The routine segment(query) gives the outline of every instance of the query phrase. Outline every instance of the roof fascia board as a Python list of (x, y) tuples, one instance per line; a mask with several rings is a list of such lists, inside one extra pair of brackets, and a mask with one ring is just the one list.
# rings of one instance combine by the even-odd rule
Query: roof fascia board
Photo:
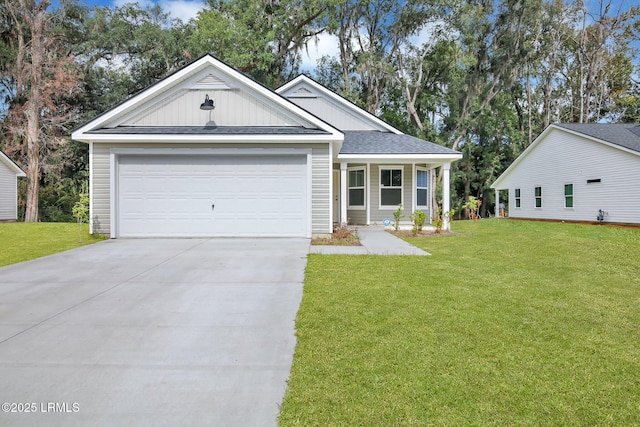
[(512, 171), (539, 143), (541, 141), (553, 130), (558, 130), (577, 136), (629, 153), (640, 156), (640, 152), (623, 147), (583, 133), (554, 124), (551, 124), (540, 134), (524, 152), (520, 154), (504, 172), (491, 184), (490, 188), (497, 188)]
[(24, 171), (11, 159), (7, 156), (4, 152), (0, 151), (0, 161), (1, 161), (18, 176), (21, 177), (25, 177), (26, 175)]
[(299, 84), (305, 83), (317, 90), (337, 104), (344, 108), (356, 116), (360, 116), (367, 120), (371, 121), (393, 133), (398, 134), (402, 134), (404, 133), (382, 120), (339, 95), (325, 87), (319, 83), (305, 75), (299, 75), (298, 77), (276, 89), (277, 93), (282, 94)]
[(264, 142), (271, 143), (275, 142), (292, 143), (331, 142), (337, 142), (341, 143), (343, 139), (342, 134), (336, 135), (327, 134), (321, 135), (288, 135), (276, 134), (262, 135), (250, 134), (220, 135), (202, 134), (196, 135), (174, 134), (138, 134), (134, 135), (130, 134), (119, 135), (107, 134), (88, 134), (76, 140), (87, 143), (147, 143), (151, 142), (166, 143), (217, 143), (234, 142), (259, 143)]
[(554, 129), (562, 129), (555, 125), (556, 124), (551, 124), (524, 150), (511, 164), (490, 186), (490, 188), (497, 188), (501, 183), (511, 172), (528, 154), (531, 151), (538, 145), (540, 141)]
[(188, 75), (197, 73), (199, 69), (211, 63), (209, 55), (205, 55), (199, 59), (182, 69), (170, 75), (128, 99), (119, 105), (107, 111), (93, 120), (87, 123), (72, 133), (72, 139), (78, 139), (83, 133), (100, 127), (104, 124), (109, 122), (120, 115), (124, 114), (131, 109), (136, 109), (135, 107), (143, 104), (157, 93), (162, 91), (166, 88), (171, 86), (182, 80)]
[(614, 148), (633, 154), (640, 156), (640, 152), (628, 148), (605, 140), (583, 133), (575, 130), (566, 128), (557, 125), (557, 128), (571, 134), (582, 137), (589, 140), (600, 143), (607, 146)]
[(186, 76), (197, 74), (199, 70), (211, 66), (221, 73), (227, 76), (236, 82), (260, 94), (279, 107), (293, 115), (306, 121), (320, 129), (342, 138), (343, 134), (337, 129), (296, 105), (284, 97), (262, 85), (223, 62), (208, 54), (141, 92), (118, 106), (86, 124), (72, 133), (72, 139), (83, 141), (89, 138), (83, 133), (99, 127), (131, 109), (135, 109), (160, 92), (184, 80)]
[(375, 162), (381, 161), (402, 160), (412, 161), (421, 160), (438, 160), (443, 162), (460, 160), (463, 156), (460, 152), (460, 154), (451, 153), (453, 154), (338, 154), (337, 158), (341, 160), (363, 161), (367, 160)]

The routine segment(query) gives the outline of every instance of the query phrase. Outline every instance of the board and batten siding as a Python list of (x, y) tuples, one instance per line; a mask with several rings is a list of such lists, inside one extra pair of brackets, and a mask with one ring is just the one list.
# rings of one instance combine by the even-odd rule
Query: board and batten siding
[(17, 216), (17, 178), (16, 173), (8, 168), (5, 164), (0, 161), (0, 220), (5, 221), (15, 220)]
[[(173, 95), (165, 102), (159, 102), (138, 114), (129, 118), (120, 125), (133, 126), (203, 126), (208, 123), (210, 118), (219, 126), (245, 126), (249, 123), (253, 126), (281, 126), (300, 125), (279, 110), (262, 102), (246, 93), (235, 90), (192, 90), (183, 90)], [(207, 95), (215, 101), (216, 107), (212, 112), (200, 110), (199, 106)]]
[[(640, 156), (570, 133), (555, 128), (542, 140), (531, 151), (510, 173), (500, 185), (500, 188), (509, 188), (509, 216), (516, 218), (548, 219), (578, 221), (596, 221), (600, 209), (606, 212), (605, 222), (628, 223), (640, 223)], [(564, 184), (573, 184), (573, 208), (565, 208)], [(542, 208), (535, 208), (535, 187), (542, 187)], [(521, 200), (521, 208), (515, 208), (515, 191), (520, 188)], [(598, 180), (601, 182), (587, 182)]]
[(271, 144), (267, 147), (263, 144), (242, 144), (242, 148), (235, 144), (182, 144), (178, 146), (159, 143), (137, 144), (127, 144), (93, 143), (92, 202), (92, 211), (93, 233), (110, 235), (111, 214), (110, 209), (110, 157), (111, 149), (116, 148), (176, 149), (235, 149), (239, 148), (252, 149), (279, 148), (283, 149), (292, 148), (312, 148), (312, 184), (311, 189), (312, 221), (311, 228), (313, 234), (324, 234), (331, 233), (330, 189), (329, 166), (330, 162), (328, 144)]

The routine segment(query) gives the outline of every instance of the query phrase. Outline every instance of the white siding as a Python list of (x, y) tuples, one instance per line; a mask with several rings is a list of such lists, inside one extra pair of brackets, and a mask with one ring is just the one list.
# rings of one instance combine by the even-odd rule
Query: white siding
[(200, 104), (204, 101), (206, 94), (215, 101), (216, 108), (211, 111), (211, 119), (219, 126), (280, 126), (303, 125), (300, 121), (296, 122), (282, 112), (239, 90), (189, 90), (185, 89), (154, 105), (125, 121), (122, 125), (131, 126), (204, 126), (209, 120), (209, 111), (204, 111), (199, 109)]
[(17, 211), (17, 177), (14, 171), (10, 170), (5, 164), (0, 161), (0, 220), (15, 220)]
[[(500, 184), (500, 188), (509, 188), (509, 216), (516, 218), (550, 219), (584, 221), (596, 221), (599, 208), (608, 213), (605, 222), (630, 223), (640, 223), (640, 156), (629, 153), (601, 143), (556, 129), (554, 129), (530, 151)], [(573, 184), (573, 208), (564, 208), (564, 184)], [(534, 187), (542, 187), (542, 208), (535, 208)], [(515, 188), (521, 189), (521, 208), (515, 208)], [(601, 179), (601, 182), (587, 183), (587, 180)]]
[[(116, 144), (94, 143), (93, 154), (93, 180), (92, 184), (93, 220), (94, 232), (109, 235), (111, 218), (110, 205), (110, 149), (115, 148), (177, 148), (176, 145), (158, 144)], [(294, 148), (312, 148), (312, 234), (331, 233), (329, 187), (329, 149), (327, 144), (296, 144)], [(228, 144), (182, 144), (178, 147), (182, 149), (191, 148), (197, 149), (212, 148), (238, 148), (238, 145)], [(291, 144), (269, 144), (268, 148), (292, 148)], [(242, 148), (265, 148), (265, 145), (255, 144), (242, 144)]]

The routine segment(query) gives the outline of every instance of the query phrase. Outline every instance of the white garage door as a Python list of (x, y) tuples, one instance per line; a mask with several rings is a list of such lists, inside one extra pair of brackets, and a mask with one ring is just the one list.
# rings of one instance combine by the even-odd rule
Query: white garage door
[(184, 236), (307, 236), (310, 225), (307, 183), (307, 156), (186, 156), (146, 155), (142, 156), (120, 156), (118, 161), (117, 234), (123, 237)]

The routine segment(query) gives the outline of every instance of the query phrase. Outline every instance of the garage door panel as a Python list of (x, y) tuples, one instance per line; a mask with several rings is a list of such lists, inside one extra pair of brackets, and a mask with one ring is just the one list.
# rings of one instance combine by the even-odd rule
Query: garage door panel
[(310, 223), (308, 216), (307, 171), (306, 156), (222, 156), (121, 156), (118, 165), (119, 172), (118, 191), (118, 236), (244, 236), (275, 235), (305, 236)]

